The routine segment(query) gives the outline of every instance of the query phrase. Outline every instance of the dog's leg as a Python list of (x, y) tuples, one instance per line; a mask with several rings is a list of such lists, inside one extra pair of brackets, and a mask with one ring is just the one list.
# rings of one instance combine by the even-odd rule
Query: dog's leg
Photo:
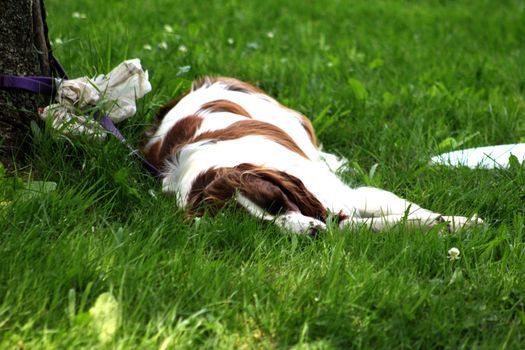
[(370, 187), (361, 187), (353, 190), (353, 199), (360, 217), (365, 218), (375, 218), (383, 216), (396, 215), (404, 215), (410, 218), (427, 219), (434, 219), (441, 215), (425, 209), (398, 196), (391, 192), (376, 188)]
[(414, 219), (408, 220), (405, 216), (401, 215), (385, 215), (383, 216), (362, 218), (358, 217), (351, 217), (341, 220), (339, 224), (340, 228), (344, 228), (349, 227), (354, 229), (362, 227), (365, 227), (374, 231), (379, 232), (392, 227), (404, 221), (408, 224), (415, 224), (415, 226), (421, 226), (421, 222), (417, 219), (413, 220)]
[(393, 227), (398, 224), (402, 224), (419, 229), (428, 230), (438, 224), (443, 223), (447, 223), (446, 228), (451, 231), (450, 223), (446, 222), (444, 219), (428, 220), (423, 220), (420, 218), (411, 218), (404, 215), (381, 215), (383, 216), (365, 218), (355, 217), (351, 217), (341, 220), (339, 224), (340, 228), (344, 228), (348, 227), (353, 228), (366, 227), (376, 232), (384, 231)]
[(372, 187), (362, 187), (354, 190), (353, 195), (353, 200), (358, 211), (359, 217), (351, 217), (341, 221), (340, 226), (364, 225), (368, 225), (374, 230), (379, 231), (400, 222), (406, 221), (406, 223), (424, 228), (430, 228), (438, 224), (447, 223), (448, 230), (452, 232), (464, 227), (472, 226), (483, 222), (477, 217), (469, 218), (458, 216), (444, 216), (438, 213), (422, 208), (418, 205), (410, 202), (390, 192)]

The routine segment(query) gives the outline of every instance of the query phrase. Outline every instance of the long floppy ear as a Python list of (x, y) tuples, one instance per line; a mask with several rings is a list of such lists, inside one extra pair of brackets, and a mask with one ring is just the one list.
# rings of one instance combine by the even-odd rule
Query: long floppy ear
[[(299, 211), (299, 209), (278, 186), (249, 172), (234, 168), (221, 168), (217, 169), (211, 169), (200, 174), (195, 180), (188, 197), (187, 208), (196, 215), (202, 214), (203, 207), (214, 213), (225, 205), (230, 200), (236, 198), (237, 194), (240, 194), (259, 208), (261, 215), (268, 214), (274, 215), (291, 211)], [(239, 203), (243, 207), (243, 203)]]
[(290, 212), (299, 212), (304, 215), (325, 221), (326, 217), (326, 210), (322, 205), (304, 186), (301, 181), (285, 173), (270, 169), (259, 168), (249, 164), (242, 164), (232, 168), (213, 168), (200, 174), (194, 181), (187, 199), (187, 208), (197, 214), (199, 213), (199, 207), (203, 204), (213, 211), (222, 207), (229, 200), (239, 194), (250, 201), (266, 214), (275, 215)]
[(271, 221), (284, 229), (300, 234), (316, 235), (321, 230), (327, 229), (325, 223), (317, 218), (302, 214), (301, 205), (293, 201), (282, 187), (252, 172), (236, 168), (227, 168), (211, 169), (200, 174), (194, 183), (188, 197), (187, 206), (191, 215), (201, 216), (206, 212), (214, 214), (232, 200), (235, 200), (237, 205), (256, 217), (267, 221)]

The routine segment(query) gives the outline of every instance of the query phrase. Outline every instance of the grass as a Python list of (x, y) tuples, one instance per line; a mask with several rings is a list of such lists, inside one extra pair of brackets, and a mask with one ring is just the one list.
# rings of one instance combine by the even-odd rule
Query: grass
[[(289, 235), (231, 208), (216, 217), (189, 223), (158, 185), (116, 139), (101, 143), (62, 137), (49, 129), (34, 128), (34, 176), (25, 175), (17, 179), (0, 174), (0, 348), (232, 349), (443, 348), (517, 349), (525, 347), (525, 186), (524, 165), (514, 165), (511, 169), (487, 171), (428, 166), (428, 158), (459, 142), (464, 147), (523, 142), (525, 137), (525, 7), (521, 1), (327, 1), (308, 4), (298, 1), (108, 1), (70, 2), (47, 0), (48, 22), (56, 54), (72, 77), (106, 72), (126, 58), (139, 57), (150, 73), (153, 91), (140, 102), (137, 116), (123, 123), (122, 132), (136, 145), (159, 105), (186, 89), (193, 78), (207, 74), (228, 75), (251, 81), (291, 107), (300, 110), (313, 120), (325, 149), (348, 157), (353, 169), (341, 175), (352, 185), (373, 185), (388, 189), (435, 211), (464, 215), (479, 214), (489, 225), (453, 235), (425, 234), (399, 226), (381, 235), (363, 230), (341, 232), (332, 228), (316, 240)], [(446, 252), (452, 247), (460, 248), (460, 260), (450, 262)]]

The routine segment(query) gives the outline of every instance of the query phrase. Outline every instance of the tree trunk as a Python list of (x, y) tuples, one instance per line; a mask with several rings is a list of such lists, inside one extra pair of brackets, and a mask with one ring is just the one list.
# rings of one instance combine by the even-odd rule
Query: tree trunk
[[(49, 76), (51, 72), (49, 60), (50, 48), (45, 20), (44, 0), (0, 0), (0, 74)], [(0, 90), (0, 161), (10, 170), (24, 166), (28, 164), (27, 155), (30, 144), (30, 120), (35, 120), (37, 108), (48, 104), (49, 97), (19, 90)]]

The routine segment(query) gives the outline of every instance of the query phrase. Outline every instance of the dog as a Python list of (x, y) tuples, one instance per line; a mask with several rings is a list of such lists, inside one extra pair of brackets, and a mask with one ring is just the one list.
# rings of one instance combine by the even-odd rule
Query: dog
[(335, 174), (342, 161), (333, 155), (320, 151), (311, 121), (299, 112), (284, 106), (255, 86), (233, 78), (223, 77), (204, 77), (193, 82), (190, 91), (182, 97), (168, 103), (159, 110), (157, 125), (153, 127), (143, 151), (147, 160), (161, 170), (163, 192), (175, 194), (178, 206), (193, 216), (201, 216), (206, 212), (213, 214), (229, 203), (234, 203), (256, 217), (273, 222), (285, 230), (301, 234), (315, 234), (325, 229), (329, 216), (340, 228), (366, 226), (375, 231), (381, 231), (401, 222), (429, 229), (439, 224), (451, 232), (481, 223), (478, 217), (447, 216), (425, 209), (390, 192), (372, 187), (350, 188)]

